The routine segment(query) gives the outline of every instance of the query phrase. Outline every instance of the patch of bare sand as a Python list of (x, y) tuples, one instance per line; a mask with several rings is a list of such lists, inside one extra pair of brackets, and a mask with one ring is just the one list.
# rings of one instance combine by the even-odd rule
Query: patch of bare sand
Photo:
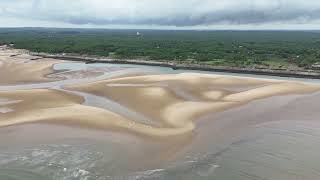
[(213, 84), (217, 88), (222, 87), (220, 88), (233, 87), (244, 87), (260, 85), (265, 84), (269, 84), (275, 82), (283, 82), (276, 80), (266, 80), (268, 79), (263, 80), (251, 78), (242, 77), (226, 76), (209, 74), (187, 73), (183, 73), (179, 74), (168, 74), (154, 75), (150, 75), (135, 77), (128, 77), (112, 79), (107, 81), (109, 83), (161, 83), (165, 83), (169, 85), (190, 86), (195, 86), (199, 89), (206, 88), (210, 87), (211, 89)]
[[(119, 130), (154, 137), (164, 137), (184, 134), (192, 132), (196, 127), (194, 121), (207, 113), (220, 112), (259, 99), (275, 96), (291, 94), (311, 93), (319, 90), (319, 86), (275, 80), (234, 77), (230, 76), (184, 73), (180, 74), (146, 75), (127, 77), (120, 77), (87, 84), (81, 84), (68, 87), (70, 91), (74, 90), (97, 95), (110, 99), (126, 107), (162, 124), (158, 127), (137, 122), (105, 109), (82, 105), (84, 99), (79, 96), (57, 90), (42, 89), (4, 92), (0, 90), (0, 99), (7, 101), (0, 103), (0, 107), (3, 112), (0, 117), (0, 127), (26, 123), (48, 122), (69, 125), (73, 125), (110, 130)], [(57, 61), (49, 59), (43, 59), (39, 61), (32, 61), (29, 56), (20, 55), (15, 51), (0, 53), (0, 84), (12, 84), (30, 82), (40, 82), (50, 80), (45, 76), (53, 72), (52, 66)]]
[[(96, 128), (108, 130), (117, 130), (130, 132), (153, 137), (164, 137), (184, 134), (192, 132), (195, 127), (194, 120), (206, 113), (223, 111), (253, 100), (251, 96), (248, 96), (246, 90), (241, 97), (238, 92), (234, 98), (231, 94), (211, 102), (200, 102), (186, 101), (180, 98), (176, 97), (174, 93), (164, 87), (142, 87), (126, 88), (122, 87), (118, 88), (106, 86), (106, 82), (102, 82), (88, 85), (83, 85), (74, 89), (101, 95), (105, 94), (107, 97), (116, 98), (118, 102), (126, 103), (128, 107), (145, 114), (151, 115), (158, 120), (164, 123), (164, 127), (155, 127), (130, 120), (108, 110), (93, 107), (81, 105), (83, 101), (81, 97), (56, 90), (48, 90), (44, 89), (4, 92), (0, 92), (0, 98), (17, 103), (4, 103), (1, 108), (9, 108), (13, 110), (0, 116), (0, 126), (8, 126), (18, 124), (28, 123), (49, 122), (67, 125), (75, 125), (92, 128)], [(250, 90), (254, 97), (258, 98), (269, 96), (288, 93), (305, 93), (319, 90), (315, 87), (299, 84), (283, 83), (281, 87), (279, 84), (270, 85), (266, 88)], [(268, 90), (275, 88), (277, 90), (272, 93)], [(252, 92), (258, 93), (255, 97)]]
[[(47, 75), (54, 72), (53, 68), (52, 67), (54, 64), (58, 62), (58, 61), (51, 59), (41, 59), (41, 61), (34, 61), (32, 60), (19, 57), (12, 57), (3, 55), (1, 56), (0, 57), (0, 84), (6, 84), (29, 83), (46, 82), (54, 80), (46, 77), (46, 75)], [(5, 52), (0, 51), (0, 54), (5, 53)]]
[(188, 73), (183, 73), (179, 74), (152, 75), (133, 77), (118, 78), (106, 81), (110, 87), (113, 84), (118, 84), (118, 86), (122, 84), (124, 88), (126, 84), (131, 84), (131, 86), (136, 85), (134, 84), (149, 86), (165, 86), (173, 88), (177, 87), (186, 93), (191, 95), (202, 101), (210, 101), (218, 99), (226, 95), (245, 90), (249, 90), (254, 88), (261, 87), (272, 84), (277, 83), (284, 82), (279, 80), (262, 79), (264, 80), (251, 78), (230, 76), (216, 75), (210, 74)]
[(40, 90), (29, 90), (5, 92), (0, 92), (0, 97), (11, 101), (15, 101), (18, 103), (12, 103), (1, 106), (12, 109), (13, 111), (4, 114), (0, 116), (0, 127), (29, 123), (54, 123), (66, 125), (79, 126), (90, 128), (117, 130), (146, 135), (157, 137), (177, 135), (190, 132), (195, 127), (188, 125), (176, 128), (160, 128), (154, 127), (133, 121), (125, 118), (108, 110), (92, 107), (81, 105), (83, 101), (81, 97), (55, 90), (38, 89)]
[(277, 96), (289, 94), (290, 94), (311, 93), (319, 90), (319, 86), (313, 85), (308, 85), (300, 83), (290, 82), (281, 82), (283, 83), (278, 83), (257, 88), (237, 93), (231, 94), (227, 96), (226, 95), (223, 99), (227, 101), (236, 101), (243, 102), (252, 101), (257, 99), (261, 99), (273, 96)]
[(23, 50), (11, 49), (2, 49), (0, 52), (0, 84), (7, 85), (21, 84), (28, 83), (37, 83), (57, 81), (61, 80), (70, 79), (77, 79), (92, 78), (103, 75), (105, 73), (117, 71), (126, 69), (125, 68), (111, 67), (94, 67), (86, 69), (80, 70), (74, 70), (58, 72), (53, 69), (53, 65), (59, 63), (67, 62), (67, 61), (48, 58), (43, 58), (35, 56), (29, 55), (27, 51)]
[[(157, 75), (129, 77), (102, 81), (84, 85), (79, 85), (68, 88), (70, 89), (90, 93), (109, 98), (133, 110), (148, 116), (155, 120), (163, 123), (165, 127), (179, 130), (184, 129), (184, 131), (177, 131), (177, 134), (192, 131), (195, 127), (194, 120), (207, 113), (224, 111), (225, 110), (248, 103), (254, 100), (280, 95), (310, 93), (320, 90), (319, 86), (311, 85), (307, 85), (299, 83), (273, 80), (263, 80), (248, 78), (239, 78), (224, 76), (189, 74), (179, 74), (177, 75)], [(172, 82), (178, 82), (180, 89), (192, 88), (197, 95), (203, 97), (204, 101), (188, 101), (176, 95), (171, 89), (165, 86), (156, 84), (160, 82), (162, 83), (171, 82), (167, 85), (170, 87)], [(253, 88), (246, 90), (232, 92), (223, 90), (218, 90), (231, 85), (234, 87), (246, 85)], [(169, 135), (164, 129), (159, 129), (162, 135)], [(260, 88), (255, 86), (260, 84)], [(212, 91), (207, 89), (213, 89)]]

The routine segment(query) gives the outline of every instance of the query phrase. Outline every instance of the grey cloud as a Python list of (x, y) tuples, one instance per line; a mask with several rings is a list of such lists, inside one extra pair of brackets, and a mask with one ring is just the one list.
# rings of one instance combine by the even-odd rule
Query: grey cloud
[(204, 25), (227, 24), (253, 24), (276, 23), (306, 23), (320, 20), (320, 2), (312, 0), (226, 0), (222, 1), (218, 0), (125, 0), (71, 0), (67, 1), (59, 0), (36, 0), (32, 1), (24, 0), (15, 0), (7, 1), (5, 0), (0, 2), (0, 15), (21, 18), (28, 18), (34, 20), (38, 20), (55, 21), (79, 25), (85, 24), (106, 25), (149, 25), (172, 26), (189, 26)]

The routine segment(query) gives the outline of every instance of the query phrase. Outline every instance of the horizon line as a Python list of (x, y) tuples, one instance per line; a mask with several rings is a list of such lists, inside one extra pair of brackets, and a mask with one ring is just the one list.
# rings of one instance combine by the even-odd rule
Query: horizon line
[(289, 29), (283, 28), (284, 29), (280, 28), (279, 29), (275, 28), (261, 28), (253, 29), (255, 28), (250, 28), (244, 29), (246, 28), (241, 29), (231, 28), (214, 28), (210, 29), (202, 28), (156, 28), (117, 28), (97, 27), (55, 27), (37, 26), (33, 26), (17, 27), (12, 26), (14, 27), (7, 26), (9, 27), (0, 27), (0, 29), (49, 29), (77, 29), (96, 30), (148, 30), (167, 31), (320, 31), (320, 27), (319, 29), (308, 28), (304, 29), (298, 29), (300, 28), (295, 29), (287, 28)]

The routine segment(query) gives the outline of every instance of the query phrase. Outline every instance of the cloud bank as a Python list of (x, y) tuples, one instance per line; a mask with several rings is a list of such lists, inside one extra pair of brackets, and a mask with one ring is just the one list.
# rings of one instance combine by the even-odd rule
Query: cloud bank
[(138, 25), (147, 26), (151, 25), (160, 26), (188, 27), (199, 26), (232, 25), (232, 26), (239, 25), (289, 24), (312, 24), (316, 26), (320, 23), (320, 1), (314, 0), (216, 0), (67, 0), (0, 0), (0, 18), (1, 26), (5, 26), (6, 21), (9, 25), (12, 19), (26, 24), (33, 22), (45, 22), (49, 24), (64, 24), (81, 26), (90, 24), (98, 26), (115, 25)]

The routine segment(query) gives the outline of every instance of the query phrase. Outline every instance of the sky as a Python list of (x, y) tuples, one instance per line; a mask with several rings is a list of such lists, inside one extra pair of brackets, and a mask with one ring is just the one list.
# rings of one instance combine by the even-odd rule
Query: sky
[(164, 29), (320, 29), (320, 0), (0, 0), (0, 27), (54, 27), (77, 28), (97, 28)]

